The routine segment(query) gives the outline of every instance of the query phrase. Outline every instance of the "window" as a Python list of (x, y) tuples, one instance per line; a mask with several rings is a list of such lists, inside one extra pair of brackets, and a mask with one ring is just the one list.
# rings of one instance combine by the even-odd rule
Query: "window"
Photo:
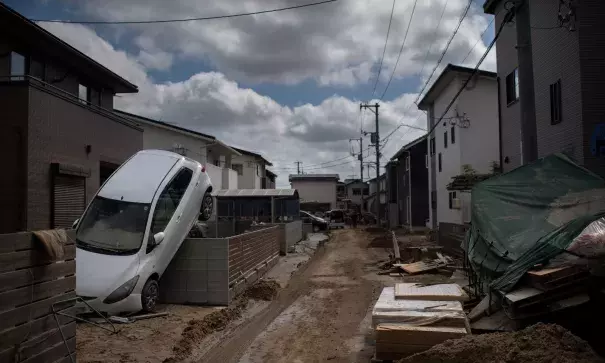
[(435, 155), (436, 151), (435, 139), (433, 136), (430, 140), (430, 154), (431, 156)]
[(507, 104), (511, 104), (519, 99), (519, 86), (518, 69), (514, 69), (510, 74), (506, 76), (506, 90)]
[(405, 160), (405, 169), (407, 172), (410, 168), (410, 156), (408, 155)]
[(363, 191), (363, 195), (367, 196), (368, 194), (369, 196), (369, 190), (368, 188), (364, 188)]
[(448, 144), (448, 134), (446, 130), (444, 133), (444, 148), (447, 148)]
[(560, 123), (562, 120), (562, 111), (561, 88), (561, 80), (559, 79), (554, 83), (550, 85), (550, 102), (551, 124), (554, 125)]
[(361, 195), (362, 193), (361, 189), (357, 188), (353, 188), (352, 193), (353, 191), (353, 195)]
[(450, 192), (449, 193), (449, 209), (453, 209), (453, 202), (455, 198), (456, 200), (456, 192), (454, 191)]
[(451, 137), (451, 144), (453, 145), (455, 142), (455, 126), (452, 126), (451, 129), (450, 133)]
[(215, 159), (213, 163), (213, 165), (218, 166), (216, 167), (220, 167), (220, 160), (216, 159)]
[(80, 102), (85, 103), (88, 99), (89, 96), (87, 87), (81, 84), (79, 84), (78, 87), (78, 97), (80, 101)]
[(260, 176), (260, 167), (257, 163), (256, 165), (256, 175), (259, 176)]
[(231, 168), (235, 171), (236, 171), (239, 176), (243, 175), (243, 164), (232, 164)]
[(441, 172), (442, 170), (442, 155), (440, 152), (438, 155), (438, 171)]
[(10, 57), (10, 75), (12, 76), (11, 80), (23, 80), (25, 77), (18, 77), (26, 75), (26, 61), (25, 56), (15, 52), (11, 52)]
[[(166, 186), (159, 197), (155, 208), (151, 224), (150, 237), (152, 241), (154, 234), (164, 231), (176, 210), (192, 179), (193, 171), (187, 168), (183, 168), (178, 173)], [(153, 244), (148, 244), (147, 250), (148, 252), (153, 248)]]

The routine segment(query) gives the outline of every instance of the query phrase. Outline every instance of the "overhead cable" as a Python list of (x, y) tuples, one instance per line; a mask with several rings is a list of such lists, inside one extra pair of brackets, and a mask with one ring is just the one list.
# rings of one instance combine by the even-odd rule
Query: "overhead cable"
[(242, 17), (246, 16), (263, 14), (283, 11), (303, 8), (335, 2), (339, 0), (325, 0), (316, 2), (292, 6), (258, 11), (223, 15), (189, 18), (169, 19), (147, 20), (114, 21), (76, 20), (64, 20), (42, 19), (29, 19), (34, 22), (57, 23), (82, 24), (94, 25), (111, 24), (146, 24), (169, 23), (189, 22), (194, 21), (211, 20), (231, 18)]
[(387, 46), (391, 27), (394, 11), (395, 4), (396, 0), (393, 0), (393, 2), (390, 17), (387, 31), (382, 55), (378, 71), (374, 85), (372, 95), (371, 97), (374, 97), (379, 80), (384, 60)]

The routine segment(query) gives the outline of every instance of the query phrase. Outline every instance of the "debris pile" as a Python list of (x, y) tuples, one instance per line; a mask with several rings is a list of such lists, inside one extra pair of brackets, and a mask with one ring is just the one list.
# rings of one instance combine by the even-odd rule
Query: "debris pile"
[(455, 340), (448, 340), (425, 351), (400, 360), (399, 363), (456, 363), (461, 362), (472, 363), (495, 362), (540, 363), (562, 363), (566, 362), (585, 363), (605, 362), (592, 349), (589, 344), (558, 325), (540, 323), (517, 332), (505, 333), (496, 333), (468, 336)]
[(462, 337), (469, 333), (470, 329), (461, 302), (469, 298), (457, 284), (443, 284), (425, 285), (413, 283), (401, 283), (391, 287), (384, 288), (372, 311), (372, 321), (376, 334), (376, 359), (383, 360), (399, 359), (428, 349), (434, 345), (449, 339), (454, 339)]
[(268, 301), (272, 300), (276, 297), (280, 287), (279, 283), (277, 281), (270, 279), (264, 279), (257, 282), (250, 287), (246, 290), (245, 295), (248, 298), (256, 300), (263, 300)]

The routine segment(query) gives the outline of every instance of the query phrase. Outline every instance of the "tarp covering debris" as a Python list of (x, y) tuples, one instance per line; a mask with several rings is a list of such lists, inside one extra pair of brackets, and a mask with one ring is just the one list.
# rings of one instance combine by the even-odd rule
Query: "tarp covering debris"
[(510, 291), (525, 272), (538, 263), (546, 263), (551, 258), (559, 254), (592, 222), (605, 215), (605, 181), (601, 177), (578, 165), (562, 154), (555, 154), (540, 159), (533, 163), (518, 168), (508, 173), (496, 176), (475, 185), (472, 190), (471, 225), (464, 246), (474, 270), (482, 281), (492, 281), (490, 287), (495, 290)]

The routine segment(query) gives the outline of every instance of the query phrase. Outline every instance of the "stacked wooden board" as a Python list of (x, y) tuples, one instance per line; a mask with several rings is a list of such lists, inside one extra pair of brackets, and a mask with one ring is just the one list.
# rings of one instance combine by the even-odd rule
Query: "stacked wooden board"
[(468, 322), (461, 302), (468, 298), (462, 289), (457, 284), (447, 284), (424, 286), (412, 283), (405, 283), (384, 288), (374, 307), (372, 315), (372, 322), (376, 335), (376, 360), (396, 360), (427, 349), (446, 340), (460, 338), (470, 332)]

